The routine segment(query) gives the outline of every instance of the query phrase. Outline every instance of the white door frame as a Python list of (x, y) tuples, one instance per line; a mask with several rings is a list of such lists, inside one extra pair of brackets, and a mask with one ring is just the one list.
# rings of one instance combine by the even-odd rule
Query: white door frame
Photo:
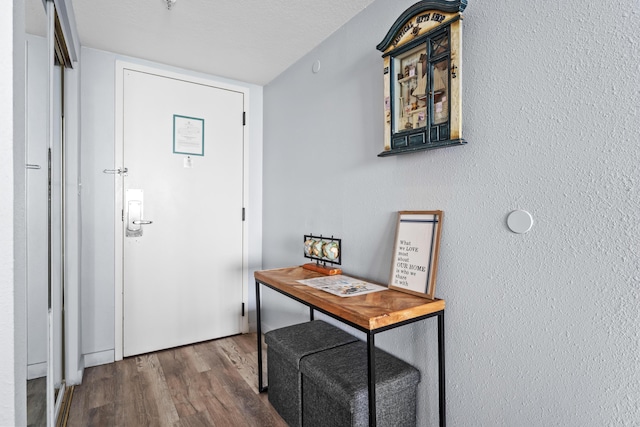
[[(198, 84), (202, 84), (243, 93), (244, 97), (244, 110), (249, 116), (249, 89), (212, 79), (201, 78), (133, 63), (117, 60), (115, 67), (115, 158), (114, 170), (123, 170), (127, 166), (122, 164), (123, 158), (123, 74), (125, 69), (153, 74), (159, 76), (177, 79)], [(123, 296), (124, 286), (123, 263), (124, 259), (123, 244), (123, 223), (121, 219), (123, 210), (122, 175), (115, 173), (115, 209), (114, 213), (115, 255), (115, 349), (115, 361), (123, 360)], [(248, 300), (248, 222), (245, 218), (242, 229), (242, 302), (246, 308), (243, 319), (242, 332), (247, 333), (249, 329)], [(243, 207), (248, 207), (248, 197), (249, 169), (247, 148), (249, 140), (249, 123), (243, 127)]]

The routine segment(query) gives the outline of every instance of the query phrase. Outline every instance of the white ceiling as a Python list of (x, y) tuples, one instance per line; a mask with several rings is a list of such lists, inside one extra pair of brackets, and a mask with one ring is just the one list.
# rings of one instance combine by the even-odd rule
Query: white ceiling
[[(177, 0), (170, 11), (165, 0), (72, 0), (81, 45), (206, 73), (262, 85), (269, 82), (375, 0)], [(27, 0), (27, 32), (43, 35), (42, 0)]]

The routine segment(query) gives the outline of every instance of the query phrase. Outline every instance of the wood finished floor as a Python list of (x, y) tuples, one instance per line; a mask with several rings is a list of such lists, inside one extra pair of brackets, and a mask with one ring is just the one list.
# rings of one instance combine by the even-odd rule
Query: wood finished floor
[(39, 378), (27, 381), (27, 427), (37, 427), (46, 426), (46, 377)]
[(68, 422), (68, 427), (106, 426), (287, 426), (269, 403), (267, 393), (257, 393), (257, 364), (256, 335), (254, 333), (225, 338), (129, 358), (110, 364), (85, 369), (82, 385), (75, 386)]

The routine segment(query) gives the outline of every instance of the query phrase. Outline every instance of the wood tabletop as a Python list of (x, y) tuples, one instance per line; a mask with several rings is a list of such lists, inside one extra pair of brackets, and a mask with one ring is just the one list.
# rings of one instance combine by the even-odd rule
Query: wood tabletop
[(347, 321), (355, 324), (367, 330), (374, 330), (412, 319), (444, 310), (446, 301), (439, 299), (432, 300), (390, 289), (357, 296), (342, 297), (296, 282), (300, 280), (309, 279), (323, 276), (322, 274), (299, 267), (291, 267), (271, 270), (256, 271), (254, 275), (256, 280), (266, 285), (314, 306)]

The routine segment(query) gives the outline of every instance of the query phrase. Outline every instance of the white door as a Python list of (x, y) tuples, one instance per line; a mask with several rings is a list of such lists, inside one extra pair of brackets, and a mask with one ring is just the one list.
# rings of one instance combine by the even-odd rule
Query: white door
[(242, 275), (243, 267), (243, 93), (178, 79), (127, 69), (123, 69), (123, 165), (128, 169), (123, 178), (123, 356), (129, 356), (240, 333), (242, 329), (243, 303)]
[(48, 90), (48, 71), (46, 41), (33, 38), (27, 42), (27, 90), (26, 116), (27, 174), (26, 183), (27, 275), (27, 380), (46, 376), (47, 370), (48, 344), (49, 274), (48, 179), (48, 126), (42, 124), (48, 122), (48, 103), (46, 102)]

